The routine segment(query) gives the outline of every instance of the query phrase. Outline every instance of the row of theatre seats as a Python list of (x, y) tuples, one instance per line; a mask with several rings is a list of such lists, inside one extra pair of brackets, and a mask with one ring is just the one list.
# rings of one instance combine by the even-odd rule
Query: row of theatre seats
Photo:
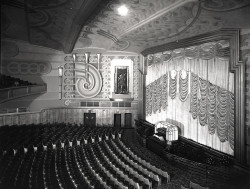
[(12, 87), (23, 86), (34, 85), (36, 84), (26, 81), (22, 80), (18, 78), (16, 78), (2, 74), (0, 74), (0, 89), (8, 88)]
[(88, 141), (90, 142), (92, 138), (99, 134), (99, 137), (104, 132), (110, 133), (113, 129), (110, 127), (86, 127), (83, 125), (77, 126), (79, 125), (60, 123), (55, 123), (53, 124), (39, 124), (37, 125), (33, 124), (29, 125), (13, 126), (6, 126), (0, 127), (0, 149), (3, 153), (7, 153), (11, 150), (16, 151), (21, 148), (27, 149), (32, 147), (36, 150), (39, 148), (44, 148), (56, 146), (64, 145), (65, 142), (72, 143), (76, 143), (76, 141), (82, 141), (80, 142)]
[(188, 188), (181, 185), (181, 189), (209, 189), (209, 187), (200, 186), (200, 185), (191, 181), (190, 182), (189, 187)]
[[(122, 188), (126, 189), (134, 188), (138, 189), (151, 188), (157, 188), (163, 182), (170, 182), (170, 177), (167, 171), (162, 169), (156, 165), (152, 165), (151, 162), (144, 160), (132, 151), (122, 136), (124, 130), (111, 127), (89, 127), (70, 125), (62, 125), (58, 124), (54, 126), (49, 125), (45, 126), (41, 125), (36, 128), (32, 128), (25, 126), (30, 136), (21, 136), (16, 134), (22, 134), (21, 130), (24, 127), (19, 127), (19, 133), (17, 128), (12, 129), (15, 136), (19, 136), (19, 140), (20, 144), (16, 144), (15, 139), (7, 139), (5, 144), (0, 143), (3, 150), (0, 157), (0, 188), (16, 188), (21, 189), (36, 188), (41, 189), (45, 188), (50, 189), (73, 189), (82, 188), (86, 189), (103, 188)], [(6, 139), (8, 137), (2, 133), (6, 133), (10, 134), (9, 128), (0, 128), (1, 134)], [(31, 133), (35, 134), (32, 137)]]

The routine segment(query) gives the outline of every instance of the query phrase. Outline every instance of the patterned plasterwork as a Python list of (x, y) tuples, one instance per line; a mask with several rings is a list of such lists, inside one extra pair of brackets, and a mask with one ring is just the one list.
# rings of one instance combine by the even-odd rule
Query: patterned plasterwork
[[(139, 56), (122, 56), (116, 55), (118, 56), (101, 55), (100, 59), (99, 70), (102, 80), (102, 87), (100, 92), (95, 96), (91, 97), (91, 99), (105, 100), (109, 100), (111, 93), (112, 93), (111, 89), (113, 79), (112, 72), (112, 60), (116, 59), (125, 60), (131, 60), (133, 64), (130, 77), (131, 81), (131, 91), (132, 96), (135, 100), (138, 99), (139, 73), (138, 67), (139, 65)], [(64, 67), (64, 71), (62, 85), (62, 94), (63, 92), (62, 98), (64, 99), (67, 106), (76, 101), (73, 100), (82, 99), (84, 98), (80, 94), (79, 96), (75, 86), (77, 80), (74, 74), (75, 64), (83, 66), (85, 62), (85, 56), (77, 53), (75, 63), (73, 63), (73, 58), (70, 54), (64, 58), (65, 62)], [(98, 69), (98, 65), (97, 56), (91, 54), (89, 57), (89, 64), (94, 67)]]
[(200, 13), (200, 6), (195, 2), (191, 2), (172, 11), (168, 12), (160, 17), (155, 19), (125, 35), (121, 39), (126, 41), (130, 41), (134, 51), (138, 51), (138, 49), (144, 49), (153, 44), (161, 43), (167, 39), (171, 38), (184, 31), (188, 29), (198, 17)]
[[(250, 23), (247, 24), (247, 18), (250, 7), (250, 0), (205, 0), (182, 1), (183, 4), (178, 4), (179, 1), (165, 0), (155, 0), (157, 1), (144, 0), (130, 1), (120, 0), (118, 1), (112, 1), (98, 14), (91, 18), (87, 24), (83, 28), (75, 47), (77, 49), (89, 47), (97, 47), (114, 50), (137, 52), (140, 52), (147, 48), (159, 45), (180, 39), (197, 35), (222, 28), (233, 27), (241, 28), (250, 26)], [(120, 4), (125, 4), (129, 9), (129, 14), (123, 17), (118, 15), (116, 9)]]
[(105, 55), (102, 59), (102, 64), (103, 62), (102, 69), (103, 84), (102, 91), (102, 98), (107, 99), (109, 98), (111, 86), (111, 61), (110, 57), (106, 56)]
[[(95, 48), (100, 48), (108, 50), (114, 50), (136, 52), (140, 52), (147, 48), (171, 42), (180, 39), (197, 35), (214, 30), (222, 28), (250, 28), (250, 23), (248, 19), (250, 16), (250, 0), (145, 0), (48, 0), (44, 1), (36, 0), (6, 0), (1, 3), (1, 37), (27, 41), (32, 44), (43, 46), (63, 51), (67, 53), (71, 53), (72, 49)], [(120, 5), (126, 5), (129, 11), (127, 16), (119, 16), (117, 10)]]
[(3, 37), (24, 40), (36, 45), (47, 47), (59, 50), (69, 51), (70, 47), (69, 47), (72, 43), (74, 44), (80, 29), (83, 21), (86, 21), (87, 17), (81, 18), (82, 14), (87, 15), (91, 13), (99, 1), (99, 0), (48, 0), (44, 1), (36, 0), (9, 0), (1, 3), (1, 21), (3, 26), (1, 30), (3, 34)]
[(15, 61), (3, 61), (2, 66), (2, 72), (6, 74), (13, 75), (26, 75), (38, 76), (45, 75), (51, 72), (52, 68), (50, 62), (44, 61), (45, 62), (39, 61), (30, 61), (19, 60)]
[(139, 91), (139, 58), (140, 57), (136, 56), (133, 61), (133, 95), (134, 99), (138, 99)]

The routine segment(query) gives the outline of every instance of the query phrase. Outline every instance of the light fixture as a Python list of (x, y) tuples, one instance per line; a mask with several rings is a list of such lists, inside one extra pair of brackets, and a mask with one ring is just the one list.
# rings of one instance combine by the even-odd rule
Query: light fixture
[(63, 68), (64, 67), (60, 66), (58, 68), (58, 73), (59, 77), (62, 77), (63, 75)]
[(88, 73), (87, 75), (88, 71), (88, 66), (90, 53), (88, 52), (86, 52), (85, 55), (85, 77), (87, 80), (88, 82)]
[(85, 53), (85, 59), (87, 65), (89, 62), (89, 57), (90, 53), (88, 52)]
[(76, 60), (76, 53), (72, 54), (73, 60), (73, 64)]
[(60, 101), (62, 98), (62, 80), (63, 72), (63, 68), (64, 67), (60, 66), (58, 68), (59, 84), (59, 97)]
[(101, 54), (99, 53), (98, 52), (97, 57), (98, 68), (98, 72), (99, 70), (100, 58)]
[(128, 12), (128, 8), (124, 5), (120, 6), (117, 10), (118, 10), (118, 14), (122, 16), (126, 16)]

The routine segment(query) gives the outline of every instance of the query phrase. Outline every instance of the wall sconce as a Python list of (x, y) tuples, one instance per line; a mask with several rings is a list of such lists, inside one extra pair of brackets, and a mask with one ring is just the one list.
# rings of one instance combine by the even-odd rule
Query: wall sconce
[(85, 53), (85, 64), (86, 62), (85, 67), (85, 77), (87, 80), (88, 82), (88, 76), (87, 78), (88, 74), (87, 76), (88, 70), (89, 56), (90, 53), (86, 52), (88, 53)]
[(63, 68), (64, 67), (60, 66), (58, 68), (59, 84), (59, 97), (60, 101), (62, 98), (62, 80), (63, 72)]
[(76, 59), (76, 53), (73, 53), (72, 55), (73, 59), (73, 63), (75, 63)]
[(87, 52), (86, 54), (85, 52), (85, 59), (87, 65), (89, 62), (89, 54), (91, 54)]
[(98, 52), (97, 57), (98, 68), (98, 72), (99, 70), (100, 58), (101, 54), (99, 53)]
[(64, 67), (60, 66), (58, 68), (58, 73), (59, 77), (62, 77), (63, 75), (63, 68)]

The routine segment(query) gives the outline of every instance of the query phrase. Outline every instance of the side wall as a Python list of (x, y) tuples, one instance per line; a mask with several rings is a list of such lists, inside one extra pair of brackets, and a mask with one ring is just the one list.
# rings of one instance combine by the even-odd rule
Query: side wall
[(246, 139), (247, 157), (247, 162), (250, 166), (250, 29), (243, 29), (241, 33), (240, 50), (241, 48), (241, 58), (244, 62), (246, 66), (245, 75), (245, 98), (246, 105), (245, 106), (245, 112), (246, 116), (245, 117), (246, 135)]
[(96, 113), (96, 125), (102, 126), (103, 125), (107, 125), (114, 126), (114, 114), (121, 114), (121, 126), (124, 127), (125, 119), (125, 113), (132, 113), (132, 127), (136, 126), (134, 125), (134, 119), (137, 119), (137, 109), (133, 108), (127, 109), (129, 108), (110, 108), (108, 111), (106, 108), (90, 109), (92, 108), (87, 109), (83, 108), (52, 108), (50, 109), (45, 109), (39, 112), (32, 112), (12, 114), (0, 115), (0, 126), (7, 125), (11, 126), (12, 125), (32, 124), (36, 124), (43, 123), (41, 124), (52, 123), (63, 123), (80, 124), (84, 124), (84, 113)]
[[(0, 109), (24, 107), (28, 108), (30, 112), (39, 112), (45, 109), (61, 108), (72, 109), (66, 118), (64, 117), (64, 113), (59, 113), (59, 109), (56, 114), (58, 118), (50, 117), (48, 121), (61, 122), (62, 119), (66, 122), (71, 122), (82, 123), (82, 117), (84, 112), (88, 112), (90, 111), (97, 114), (97, 124), (113, 124), (113, 113), (121, 114), (122, 124), (124, 123), (124, 113), (132, 113), (132, 121), (138, 117), (138, 105), (141, 98), (139, 98), (139, 77), (140, 73), (138, 68), (140, 61), (140, 57), (138, 54), (125, 52), (108, 52), (101, 50), (86, 50), (89, 54), (89, 64), (96, 68), (100, 73), (103, 85), (102, 84), (101, 90), (97, 95), (91, 98), (85, 98), (77, 94), (75, 85), (77, 78), (74, 74), (75, 62), (81, 66), (85, 66), (85, 51), (83, 50), (78, 54), (76, 54), (76, 58), (73, 62), (73, 58), (72, 54), (66, 54), (60, 51), (37, 46), (20, 41), (6, 40), (10, 45), (4, 50), (11, 53), (13, 49), (17, 49), (15, 54), (10, 53), (1, 59), (1, 73), (24, 80), (39, 84), (46, 83), (47, 85), (47, 93), (40, 95), (29, 96), (17, 99), (0, 104)], [(111, 75), (112, 70), (113, 59), (118, 60), (130, 59), (133, 62), (129, 68), (129, 87), (130, 99), (115, 101), (111, 101), (110, 97), (112, 94), (111, 87), (114, 81), (114, 75)], [(25, 117), (26, 114), (15, 116), (10, 115), (3, 117), (1, 123), (10, 125), (17, 124), (23, 124), (25, 119), (29, 123), (30, 119), (30, 115)], [(58, 67), (63, 67), (63, 76), (61, 81), (59, 77)], [(101, 53), (100, 62), (97, 61), (97, 53)], [(72, 113), (73, 120), (69, 117), (70, 113)], [(60, 100), (60, 92), (62, 90), (62, 97)], [(60, 82), (62, 82), (62, 88), (60, 86)], [(72, 65), (74, 69), (70, 69)], [(54, 110), (51, 112), (54, 114)]]

